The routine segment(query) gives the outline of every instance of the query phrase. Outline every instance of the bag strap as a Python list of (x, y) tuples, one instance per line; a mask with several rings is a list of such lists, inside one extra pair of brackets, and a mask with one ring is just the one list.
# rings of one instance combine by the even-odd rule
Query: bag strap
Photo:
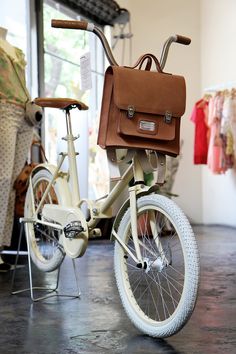
[(116, 150), (115, 148), (107, 148), (106, 151), (108, 160), (110, 176), (110, 179), (114, 181), (116, 180), (120, 180), (121, 176), (119, 167), (119, 163), (124, 162), (122, 163), (127, 163), (132, 160), (132, 159), (136, 153), (140, 163), (144, 172), (147, 173), (156, 172), (156, 180), (154, 184), (163, 185), (165, 181), (166, 167), (166, 156), (163, 154), (155, 151), (145, 150), (141, 149), (137, 151), (134, 149), (128, 149), (126, 154), (124, 158), (118, 160)]
[(156, 172), (156, 179), (155, 184), (162, 185), (163, 185), (165, 181), (166, 167), (166, 156), (163, 154), (156, 151), (144, 150), (139, 150), (137, 153), (139, 161), (141, 165), (143, 170), (145, 173)]
[(113, 148), (107, 148), (106, 150), (108, 162), (110, 177), (110, 178), (112, 181), (119, 180), (121, 179), (121, 175), (119, 167), (120, 162), (121, 163), (127, 163), (131, 161), (136, 152), (134, 149), (121, 149), (124, 153), (122, 157), (119, 160), (117, 157), (117, 149)]
[(149, 53), (148, 53), (139, 57), (139, 58), (135, 64), (133, 64), (135, 65), (129, 68), (134, 69), (138, 67), (139, 70), (141, 70), (143, 63), (144, 63), (146, 59), (147, 61), (146, 65), (145, 70), (150, 71), (152, 63), (153, 62), (155, 63), (156, 69), (158, 72), (162, 73), (162, 69), (158, 60), (153, 54)]
[(40, 159), (39, 163), (49, 162), (48, 161), (46, 157), (45, 151), (41, 143), (41, 141), (37, 140), (33, 140), (31, 145), (30, 154), (30, 163), (32, 163), (33, 149), (34, 146), (38, 146), (40, 155), (39, 156), (39, 161)]

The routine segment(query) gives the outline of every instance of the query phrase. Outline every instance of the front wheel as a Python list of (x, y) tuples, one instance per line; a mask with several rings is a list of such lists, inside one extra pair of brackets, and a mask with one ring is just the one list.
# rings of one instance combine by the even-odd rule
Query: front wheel
[[(144, 266), (140, 269), (128, 253), (126, 253), (117, 241), (115, 245), (114, 264), (116, 281), (123, 305), (129, 318), (139, 330), (151, 336), (162, 338), (170, 336), (178, 332), (185, 324), (192, 314), (196, 301), (199, 282), (199, 257), (195, 238), (191, 227), (186, 217), (181, 210), (172, 200), (160, 195), (149, 195), (141, 197), (137, 201), (138, 229), (138, 239)], [(129, 208), (124, 215), (118, 229), (118, 234), (129, 249), (135, 254), (135, 250), (131, 230), (131, 214)]]
[[(25, 229), (29, 246), (29, 250), (31, 258), (34, 263), (41, 271), (48, 272), (54, 271), (56, 269), (61, 265), (65, 255), (63, 247), (60, 243), (61, 231), (57, 229), (39, 222), (31, 223), (25, 223)], [(46, 169), (41, 169), (32, 177), (32, 184), (33, 196), (29, 187), (26, 195), (24, 216), (27, 218), (31, 218), (34, 213), (32, 201), (33, 200), (36, 210), (45, 192), (47, 187), (53, 177), (51, 173)], [(36, 216), (39, 221), (48, 221), (52, 224), (52, 220), (43, 220), (42, 212), (44, 204), (61, 204), (62, 200), (62, 192), (57, 184), (53, 184), (49, 190)]]

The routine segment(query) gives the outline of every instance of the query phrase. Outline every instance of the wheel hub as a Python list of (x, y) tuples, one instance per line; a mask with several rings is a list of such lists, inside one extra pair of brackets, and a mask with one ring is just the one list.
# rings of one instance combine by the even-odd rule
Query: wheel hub
[(154, 271), (160, 272), (167, 266), (166, 262), (159, 256), (154, 261), (148, 258), (144, 258), (144, 262), (146, 265), (146, 267), (145, 272), (147, 273), (151, 270), (156, 270)]

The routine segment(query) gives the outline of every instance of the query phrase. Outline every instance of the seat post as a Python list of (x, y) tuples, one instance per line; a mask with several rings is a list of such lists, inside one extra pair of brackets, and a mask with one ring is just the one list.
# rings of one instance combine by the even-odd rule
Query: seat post
[(70, 112), (70, 108), (66, 108), (65, 111), (66, 119), (67, 135), (65, 140), (67, 141), (68, 152), (69, 170), (69, 174), (71, 185), (71, 189), (73, 192), (71, 193), (72, 197), (72, 203), (74, 207), (78, 206), (80, 199), (79, 185), (78, 174), (77, 170), (76, 157), (77, 153), (75, 151), (74, 140), (76, 140), (77, 139), (73, 136), (72, 129)]
[(68, 108), (65, 109), (66, 121), (67, 135), (72, 135), (72, 129), (71, 122), (70, 109)]

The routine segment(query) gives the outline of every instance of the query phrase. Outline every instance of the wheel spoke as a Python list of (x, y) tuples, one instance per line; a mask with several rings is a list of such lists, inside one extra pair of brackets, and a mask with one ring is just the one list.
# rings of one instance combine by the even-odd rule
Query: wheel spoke
[[(170, 279), (181, 287), (183, 288), (183, 283), (181, 283), (177, 280), (172, 277), (168, 274), (167, 274), (166, 270), (164, 271), (166, 278), (167, 276), (167, 278), (170, 283), (170, 280), (168, 279)], [(163, 276), (163, 273), (162, 274)]]
[[(161, 291), (167, 295), (171, 298), (171, 294), (160, 284), (160, 281), (158, 273), (157, 272), (158, 282), (155, 278), (154, 280), (155, 276), (153, 277), (149, 275), (151, 274), (147, 274), (148, 277), (155, 282), (159, 289)], [(176, 303), (178, 303), (177, 300)]]
[(171, 265), (168, 266), (174, 271), (180, 275), (184, 278), (184, 274), (177, 270), (176, 268)]
[(147, 283), (147, 285), (149, 289), (152, 299), (154, 307), (155, 307), (158, 318), (158, 320), (160, 320), (160, 316), (158, 308), (156, 302), (155, 297), (154, 297), (149, 283), (146, 277), (145, 278), (145, 279)]

